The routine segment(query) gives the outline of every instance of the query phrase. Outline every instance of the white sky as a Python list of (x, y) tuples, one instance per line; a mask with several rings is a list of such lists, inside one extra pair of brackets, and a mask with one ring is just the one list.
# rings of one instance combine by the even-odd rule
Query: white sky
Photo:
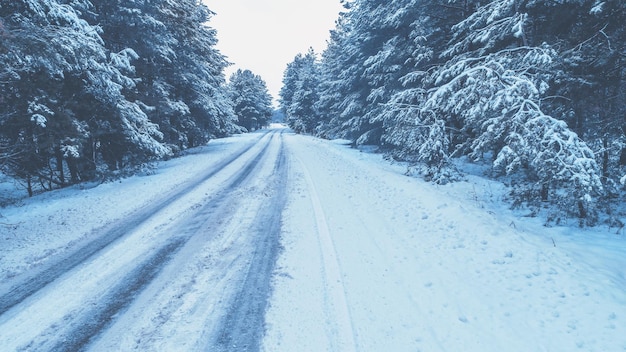
[(311, 46), (319, 54), (325, 49), (330, 30), (334, 28), (336, 19), (342, 8), (339, 0), (202, 0), (216, 15), (210, 20), (209, 25), (217, 30), (219, 42), (217, 47), (233, 65), (226, 70), (226, 79), (239, 68), (248, 69), (260, 76), (267, 84), (270, 93), (276, 100), (282, 84), (282, 76), (287, 64), (299, 53), (305, 53)]

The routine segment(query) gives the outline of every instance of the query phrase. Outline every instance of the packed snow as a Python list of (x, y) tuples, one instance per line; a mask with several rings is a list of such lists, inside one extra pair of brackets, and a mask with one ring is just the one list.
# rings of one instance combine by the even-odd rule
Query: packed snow
[[(612, 228), (545, 227), (541, 217), (529, 217), (524, 209), (511, 210), (504, 198), (507, 190), (499, 183), (481, 177), (479, 168), (463, 165), (473, 171), (464, 181), (436, 186), (406, 174), (406, 164), (390, 163), (377, 154), (351, 148), (342, 141), (326, 141), (284, 132), (283, 142), (288, 173), (283, 183), (287, 197), (281, 220), (281, 250), (275, 267), (260, 350), (271, 351), (626, 351), (626, 249), (623, 231)], [(187, 183), (208, 166), (237, 153), (241, 146), (259, 139), (258, 132), (213, 141), (178, 158), (160, 163), (144, 174), (109, 183), (81, 185), (39, 195), (0, 209), (0, 282), (6, 283), (36, 269), (89, 237), (92, 232), (139, 210), (169, 191)], [(190, 299), (187, 311), (204, 313), (208, 316), (151, 316), (142, 310), (158, 312), (149, 300), (159, 292), (139, 294), (129, 309), (116, 315), (115, 321), (89, 349), (97, 351), (122, 346), (139, 346), (142, 338), (152, 339), (144, 350), (175, 349), (192, 351), (185, 334), (207, 333), (223, 319), (211, 302), (219, 302), (230, 281), (202, 274), (206, 267), (198, 266), (180, 276), (196, 275), (193, 285), (161, 283), (162, 295), (171, 292)], [(217, 179), (203, 191), (191, 194), (163, 212), (164, 224), (144, 224), (145, 229), (171, 223), (225, 180)], [(133, 260), (132, 253), (155, 242), (115, 243), (115, 247), (127, 246), (121, 260), (111, 248), (99, 269), (113, 270), (104, 282), (115, 281), (114, 271), (123, 270), (124, 260)], [(0, 316), (0, 346), (6, 346), (19, 312), (20, 304)], [(73, 306), (97, 304), (93, 297), (85, 297), (68, 287), (67, 298), (60, 294), (57, 299)], [(20, 322), (36, 326), (47, 315), (55, 315), (56, 306), (49, 306)], [(238, 216), (249, 217), (251, 210), (232, 210)], [(261, 185), (248, 190), (265, 194)], [(70, 285), (59, 278), (52, 286)], [(146, 235), (144, 241), (163, 241)], [(83, 273), (84, 278), (103, 273)], [(5, 193), (4, 200), (18, 195)], [(243, 350), (241, 346), (232, 345), (232, 350)], [(14, 193), (6, 183), (2, 189)], [(208, 300), (204, 307), (198, 297)]]

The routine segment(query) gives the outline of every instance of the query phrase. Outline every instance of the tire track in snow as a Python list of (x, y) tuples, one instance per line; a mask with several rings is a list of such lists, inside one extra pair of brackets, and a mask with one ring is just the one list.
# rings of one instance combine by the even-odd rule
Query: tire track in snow
[(162, 268), (173, 258), (186, 242), (186, 238), (177, 238), (161, 248), (149, 258), (143, 262), (117, 284), (104, 298), (104, 304), (89, 312), (88, 319), (84, 319), (78, 328), (63, 337), (59, 338), (60, 342), (51, 350), (55, 351), (65, 351), (69, 352), (82, 351), (97, 334), (114, 320), (116, 315), (125, 309), (143, 288), (155, 278), (160, 273)]
[(337, 351), (348, 352), (357, 351), (357, 349), (351, 317), (347, 301), (338, 258), (334, 244), (328, 226), (321, 202), (317, 193), (315, 185), (308, 169), (300, 159), (298, 160), (302, 167), (310, 195), (318, 232), (318, 238), (324, 266), (326, 298), (329, 305), (327, 315), (331, 311), (335, 313), (335, 340), (337, 344), (333, 349)]
[(285, 188), (280, 186), (287, 178), (288, 170), (281, 132), (280, 148), (272, 176), (272, 181), (278, 190), (276, 195), (271, 199), (268, 205), (264, 207), (256, 214), (254, 222), (255, 226), (252, 230), (256, 238), (256, 247), (239, 291), (231, 304), (230, 308), (217, 333), (217, 340), (214, 346), (210, 346), (208, 350), (215, 351), (258, 351), (264, 331), (265, 313), (270, 295), (271, 285), (271, 279), (279, 252), (282, 211), (286, 203), (287, 194)]
[(175, 201), (190, 192), (208, 179), (212, 177), (237, 160), (244, 154), (249, 151), (270, 132), (265, 132), (259, 139), (252, 143), (247, 145), (229, 157), (214, 165), (207, 171), (182, 188), (175, 190), (163, 198), (144, 207), (135, 214), (129, 216), (99, 230), (102, 234), (95, 239), (73, 250), (62, 258), (37, 270), (33, 271), (22, 279), (12, 284), (0, 298), (0, 316), (10, 309), (57, 279), (62, 275), (76, 267), (137, 228), (149, 219), (160, 209)]

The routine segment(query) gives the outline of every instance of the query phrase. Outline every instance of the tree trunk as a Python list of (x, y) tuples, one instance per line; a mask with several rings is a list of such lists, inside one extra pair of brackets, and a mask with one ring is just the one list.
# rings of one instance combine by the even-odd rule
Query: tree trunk
[(579, 218), (583, 219), (586, 218), (587, 218), (587, 211), (584, 205), (583, 201), (579, 200), (578, 202), (579, 214)]
[(75, 184), (79, 182), (79, 177), (76, 159), (72, 158), (65, 159), (70, 173), (71, 179), (71, 184)]
[(603, 139), (603, 143), (602, 164), (602, 174), (605, 178), (609, 177), (609, 143), (608, 136), (605, 135)]
[(29, 197), (32, 197), (33, 195), (33, 191), (31, 177), (29, 174), (26, 178), (27, 184), (27, 190)]
[(547, 183), (543, 183), (542, 185), (541, 192), (541, 199), (543, 202), (547, 202), (549, 198), (549, 186)]
[(63, 164), (63, 157), (60, 148), (56, 148), (55, 154), (56, 160), (57, 171), (59, 172), (59, 180), (61, 184), (65, 184), (65, 180)]

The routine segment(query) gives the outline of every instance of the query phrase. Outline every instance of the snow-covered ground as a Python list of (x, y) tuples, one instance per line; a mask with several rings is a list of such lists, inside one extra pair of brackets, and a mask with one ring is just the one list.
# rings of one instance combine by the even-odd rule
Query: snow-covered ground
[(401, 165), (390, 165), (378, 155), (366, 154), (324, 141), (296, 136), (288, 144), (294, 156), (289, 203), (284, 216), (283, 242), (286, 249), (278, 264), (274, 296), (267, 316), (268, 330), (264, 345), (266, 351), (321, 351), (621, 351), (626, 350), (626, 244), (624, 236), (608, 233), (606, 229), (544, 228), (540, 219), (526, 218), (509, 210), (507, 205), (501, 202), (503, 189), (497, 183), (470, 176), (468, 181), (445, 186), (436, 186), (402, 175), (407, 169)]
[[(543, 227), (541, 219), (524, 217), (524, 211), (512, 211), (502, 200), (505, 190), (497, 183), (475, 176), (451, 185), (436, 186), (405, 175), (406, 166), (385, 162), (380, 155), (361, 152), (338, 143), (285, 133), (270, 146), (265, 159), (285, 161), (265, 162), (253, 179), (233, 191), (242, 201), (235, 206), (220, 205), (218, 214), (207, 206), (208, 219), (224, 214), (226, 224), (203, 224), (221, 229), (220, 247), (202, 245), (201, 236), (179, 250), (187, 256), (177, 256), (126, 306), (114, 315), (88, 347), (92, 350), (198, 350), (196, 342), (220, 329), (229, 295), (238, 280), (237, 270), (249, 268), (238, 260), (255, 252), (236, 230), (250, 231), (259, 220), (257, 208), (282, 209), (280, 235), (281, 250), (274, 271), (260, 350), (274, 351), (626, 351), (626, 238), (606, 228)], [(6, 293), (11, 282), (38, 270), (105, 228), (130, 217), (186, 185), (252, 143), (269, 137), (256, 133), (214, 141), (181, 158), (161, 163), (150, 175), (137, 176), (91, 188), (77, 187), (44, 194), (0, 210), (0, 296)], [(31, 297), (0, 315), (0, 346), (29, 350), (45, 349), (47, 338), (60, 347), (57, 334), (85, 306), (98, 305), (98, 297), (88, 297), (72, 288), (74, 277), (96, 284), (123, 285), (125, 262), (146, 261), (147, 247), (164, 248), (171, 237), (164, 235), (180, 219), (217, 200), (230, 177), (248, 165), (244, 153), (241, 163), (228, 166), (233, 169), (211, 175), (210, 182), (194, 188), (134, 230), (138, 235), (111, 244), (99, 258), (71, 270), (80, 274), (62, 275)], [(39, 307), (35, 301), (57, 288), (57, 306)], [(243, 346), (231, 341), (225, 350), (245, 350)], [(286, 194), (285, 204), (264, 199)], [(285, 170), (286, 180), (278, 178), (276, 170)], [(33, 337), (23, 336), (31, 324)], [(105, 272), (93, 273), (91, 267)]]

